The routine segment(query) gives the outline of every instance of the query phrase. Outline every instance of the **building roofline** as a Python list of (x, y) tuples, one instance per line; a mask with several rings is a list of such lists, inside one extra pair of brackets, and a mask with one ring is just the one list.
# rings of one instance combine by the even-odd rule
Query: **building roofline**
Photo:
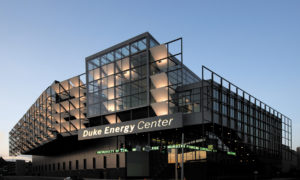
[(114, 45), (108, 48), (98, 52), (85, 58), (86, 61), (88, 61), (95, 58), (99, 56), (110, 52), (114, 50), (122, 47), (136, 41), (145, 37), (149, 37), (154, 40), (159, 44), (160, 44), (149, 32), (145, 32), (143, 33), (138, 35), (134, 37), (117, 44)]

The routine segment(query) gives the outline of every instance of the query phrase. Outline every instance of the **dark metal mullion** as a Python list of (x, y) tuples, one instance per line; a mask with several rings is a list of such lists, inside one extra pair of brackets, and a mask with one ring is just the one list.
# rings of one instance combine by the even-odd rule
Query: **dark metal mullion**
[[(114, 83), (113, 87), (114, 99), (112, 100), (114, 104), (114, 112), (118, 111), (116, 109), (116, 70), (117, 66), (116, 59), (116, 51), (118, 50), (115, 50), (113, 54), (114, 58), (113, 65), (114, 65), (113, 72), (114, 70), (113, 74), (114, 78), (113, 79)], [(117, 123), (117, 115), (115, 112), (115, 123)]]
[[(71, 127), (70, 116), (71, 116), (70, 109), (70, 104), (71, 104), (70, 97), (68, 97), (70, 98), (66, 100), (69, 102), (68, 104), (68, 108), (69, 108), (67, 112), (68, 112), (69, 118), (68, 116), (69, 122), (69, 131), (71, 131)], [(70, 93), (70, 84), (69, 80), (67, 80), (68, 84), (68, 90), (69, 88), (68, 93), (69, 95)], [(77, 129), (76, 127), (75, 129)]]
[[(59, 119), (60, 123), (59, 121), (60, 128), (60, 132), (58, 133), (61, 133), (61, 106), (60, 102), (58, 102), (59, 106)], [(58, 97), (59, 95), (61, 92), (60, 93), (60, 88), (61, 88), (59, 84), (59, 92)]]
[[(80, 76), (78, 76), (78, 82), (79, 86), (78, 86), (79, 100), (79, 129), (81, 129), (81, 123), (82, 119), (81, 114), (81, 97), (80, 93), (81, 91), (81, 87), (82, 85), (80, 83)], [(100, 58), (99, 60), (99, 66), (100, 64)], [(99, 69), (99, 75), (100, 73), (100, 67)], [(86, 100), (87, 102), (87, 97)], [(101, 77), (100, 78), (101, 80)]]
[(169, 44), (165, 44), (167, 45), (167, 58), (166, 56), (167, 62), (167, 73), (166, 71), (167, 79), (167, 86), (168, 90), (167, 97), (168, 95), (167, 101), (168, 115), (170, 114), (170, 104), (169, 100), (170, 102), (169, 97), (169, 85), (170, 87), (169, 80)]
[(201, 103), (202, 119), (203, 122), (202, 127), (202, 138), (204, 138), (204, 130), (205, 132), (204, 125), (204, 116), (205, 118), (204, 113), (204, 108), (205, 110), (204, 105), (204, 92), (205, 88), (204, 87), (204, 82), (203, 84), (204, 80), (204, 72), (205, 68), (202, 64), (202, 77), (201, 86), (202, 90), (201, 91)]
[[(225, 105), (228, 103), (230, 95), (228, 97), (227, 94), (228, 96), (228, 91), (224, 91), (224, 95), (226, 93), (227, 98), (226, 101), (228, 101), (224, 103), (224, 105), (223, 104), (222, 98), (223, 94), (223, 79), (221, 76), (221, 86), (222, 90), (221, 97), (221, 106), (219, 110), (219, 122), (221, 126), (221, 135), (224, 136), (223, 116), (223, 106), (227, 106)], [(223, 149), (223, 144), (222, 146), (222, 151)], [(212, 95), (213, 97), (213, 94)]]

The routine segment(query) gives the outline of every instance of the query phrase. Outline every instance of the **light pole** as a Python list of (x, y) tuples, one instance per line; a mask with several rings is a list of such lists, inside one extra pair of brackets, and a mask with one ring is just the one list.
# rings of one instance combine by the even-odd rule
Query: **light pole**
[(184, 134), (182, 131), (182, 144), (181, 142), (182, 146), (182, 153), (181, 168), (181, 180), (184, 180)]

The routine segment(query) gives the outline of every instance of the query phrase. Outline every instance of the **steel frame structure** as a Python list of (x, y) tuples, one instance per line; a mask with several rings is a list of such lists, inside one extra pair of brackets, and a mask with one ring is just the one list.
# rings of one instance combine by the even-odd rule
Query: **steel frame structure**
[[(212, 136), (224, 142), (219, 149), (225, 151), (232, 150), (245, 157), (264, 156), (280, 159), (291, 159), (290, 151), (283, 151), (292, 149), (292, 120), (256, 98), (216, 73), (202, 65), (202, 77), (198, 77), (183, 64), (183, 38), (178, 38), (160, 45), (149, 33), (144, 33), (86, 58), (86, 73), (61, 82), (56, 81), (47, 88), (10, 132), (10, 155), (29, 154), (34, 149), (50, 142), (60, 136), (75, 136), (78, 130), (86, 127), (111, 123), (118, 123), (124, 120), (133, 120), (135, 110), (148, 109), (142, 117), (158, 116), (180, 112), (184, 113), (201, 112), (203, 123), (198, 133), (202, 133), (202, 138), (208, 138)], [(101, 111), (101, 106), (96, 107), (97, 113), (89, 114), (94, 104), (98, 104), (114, 100), (111, 111)], [(118, 99), (130, 98), (129, 108), (118, 109), (117, 104)], [(133, 94), (132, 84), (138, 81), (144, 81), (143, 90)], [(125, 85), (129, 85), (128, 95), (118, 97), (117, 88)], [(128, 81), (118, 84), (115, 77), (125, 72), (129, 72)], [(133, 104), (131, 98), (135, 95), (146, 100), (141, 103)], [(132, 65), (133, 59), (143, 53), (144, 58), (138, 57), (136, 61), (144, 61), (140, 65)], [(119, 115), (125, 112), (130, 112), (130, 117), (122, 119)], [(112, 72), (104, 75), (101, 73), (109, 71), (103, 66), (112, 66)], [(101, 81), (106, 80), (107, 84), (110, 76), (113, 86), (109, 87)], [(181, 90), (187, 85), (196, 85), (187, 91)], [(120, 65), (124, 62), (128, 63), (128, 67), (120, 70)], [(97, 87), (91, 91), (91, 82), (98, 83)], [(167, 81), (162, 85), (157, 85), (157, 79)], [(128, 54), (123, 54), (123, 47), (128, 47)], [(108, 98), (108, 92), (111, 88), (112, 98)], [(164, 107), (168, 110), (162, 113), (158, 112)], [(92, 123), (93, 118), (101, 120), (96, 123)], [(155, 96), (166, 93), (165, 98)], [(133, 79), (134, 73), (139, 74), (137, 79)], [(107, 62), (103, 63), (101, 58), (105, 56)], [(114, 121), (107, 120), (112, 114)], [(143, 43), (141, 49), (138, 48), (139, 43)], [(131, 48), (137, 48), (137, 51), (132, 52)], [(144, 67), (141, 72), (135, 69)], [(108, 61), (107, 55), (111, 57), (111, 61)], [(106, 91), (106, 96), (103, 96), (103, 91)], [(185, 132), (184, 127), (180, 132)], [(93, 92), (98, 96), (92, 96)]]

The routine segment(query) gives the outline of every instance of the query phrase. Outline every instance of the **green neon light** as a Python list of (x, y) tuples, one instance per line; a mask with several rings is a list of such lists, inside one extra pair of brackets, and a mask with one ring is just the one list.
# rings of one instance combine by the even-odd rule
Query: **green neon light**
[(208, 145), (208, 149), (211, 150), (213, 150), (213, 145)]
[(150, 148), (152, 149), (150, 150), (159, 150), (159, 146), (154, 146)]
[(236, 156), (236, 152), (227, 152), (228, 155), (231, 155)]

